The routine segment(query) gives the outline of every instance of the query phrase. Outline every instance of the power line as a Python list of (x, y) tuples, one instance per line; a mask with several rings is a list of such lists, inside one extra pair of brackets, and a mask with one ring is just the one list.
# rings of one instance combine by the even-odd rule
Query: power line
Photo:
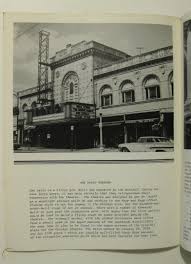
[(16, 35), (14, 39), (15, 39), (15, 40), (19, 38), (26, 33), (34, 28), (38, 25), (40, 24), (36, 24), (32, 26), (23, 31), (19, 34), (19, 33)]

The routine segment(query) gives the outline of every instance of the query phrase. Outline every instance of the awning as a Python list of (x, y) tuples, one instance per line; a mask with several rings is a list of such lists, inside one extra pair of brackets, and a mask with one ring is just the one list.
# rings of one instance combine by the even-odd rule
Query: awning
[[(126, 122), (122, 121), (119, 121), (105, 122), (102, 123), (103, 127), (110, 126), (117, 126), (121, 125), (125, 123), (125, 124), (129, 124), (144, 123), (152, 123), (157, 121), (158, 122), (159, 122), (159, 118), (151, 118), (147, 119), (142, 119), (128, 120), (124, 121)], [(95, 127), (99, 127), (99, 123), (97, 123), (96, 122)]]
[[(124, 124), (124, 122), (122, 121), (114, 121), (112, 122), (104, 122), (102, 123), (103, 127), (108, 126), (116, 126)], [(93, 126), (98, 127), (99, 127), (99, 123), (97, 123)]]
[(24, 130), (32, 130), (36, 128), (36, 126), (32, 125), (26, 125), (24, 128)]
[(142, 119), (128, 120), (125, 121), (125, 124), (140, 123), (150, 123), (154, 122), (159, 121), (159, 118), (150, 118), (146, 119)]

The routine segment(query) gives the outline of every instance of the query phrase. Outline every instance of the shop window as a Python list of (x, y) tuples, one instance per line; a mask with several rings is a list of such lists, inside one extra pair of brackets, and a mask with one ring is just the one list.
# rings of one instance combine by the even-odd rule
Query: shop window
[(111, 101), (113, 100), (112, 97), (112, 90), (110, 86), (104, 86), (101, 90), (101, 106), (108, 106), (112, 105), (113, 102)]
[(160, 86), (158, 78), (156, 76), (152, 75), (152, 76), (147, 77), (146, 81), (144, 83), (145, 90), (146, 96), (146, 100), (150, 100), (160, 98)]

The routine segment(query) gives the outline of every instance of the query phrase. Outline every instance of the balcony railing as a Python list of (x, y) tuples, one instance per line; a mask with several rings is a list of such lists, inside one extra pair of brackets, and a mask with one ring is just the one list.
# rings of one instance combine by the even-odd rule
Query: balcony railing
[(46, 105), (38, 107), (31, 109), (32, 113), (32, 117), (36, 117), (41, 116), (53, 114), (63, 112), (63, 109), (61, 105), (59, 104), (55, 105)]

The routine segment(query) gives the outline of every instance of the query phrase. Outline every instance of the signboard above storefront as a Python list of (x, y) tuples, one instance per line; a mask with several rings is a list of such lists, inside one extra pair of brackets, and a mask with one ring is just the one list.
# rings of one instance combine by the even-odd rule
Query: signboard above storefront
[(80, 119), (78, 120), (85, 119), (95, 119), (95, 106), (90, 104), (86, 104), (72, 103), (71, 106), (71, 111), (70, 115), (71, 119)]
[(67, 103), (60, 104), (60, 108), (59, 112), (56, 112), (50, 113), (46, 111), (46, 107), (44, 107), (44, 111), (36, 111), (37, 115), (33, 116), (32, 123), (37, 125), (38, 124), (42, 124), (59, 123), (63, 123), (72, 122), (94, 120), (96, 116), (95, 113), (95, 106), (92, 104), (87, 104), (75, 102), (65, 102)]

